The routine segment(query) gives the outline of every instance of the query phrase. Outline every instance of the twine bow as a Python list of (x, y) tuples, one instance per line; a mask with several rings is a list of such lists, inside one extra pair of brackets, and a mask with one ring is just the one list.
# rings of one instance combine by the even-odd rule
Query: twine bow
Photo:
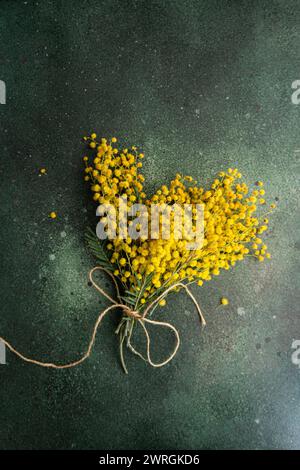
[[(29, 358), (25, 356), (18, 351), (6, 340), (0, 336), (0, 339), (7, 347), (11, 351), (24, 361), (30, 363), (46, 368), (65, 369), (74, 367), (85, 361), (91, 354), (95, 341), (98, 328), (107, 313), (116, 308), (121, 308), (125, 319), (132, 318), (140, 324), (145, 334), (146, 340), (146, 358), (131, 345), (131, 333), (128, 338), (127, 344), (131, 351), (147, 362), (153, 367), (162, 367), (171, 361), (176, 354), (180, 344), (180, 339), (178, 331), (173, 325), (167, 322), (152, 320), (147, 317), (148, 313), (171, 291), (179, 287), (183, 288), (192, 300), (195, 305), (199, 315), (202, 325), (205, 326), (206, 324), (198, 303), (188, 287), (184, 284), (179, 282), (167, 288), (163, 293), (147, 306), (142, 314), (138, 311), (132, 309), (122, 301), (115, 276), (110, 272), (102, 267), (96, 266), (89, 273), (89, 278), (94, 288), (110, 301), (112, 304), (102, 311), (99, 315), (94, 326), (92, 334), (86, 353), (79, 359), (70, 363), (64, 364), (57, 364), (49, 362), (44, 362)], [(147, 323), (168, 328), (174, 332), (176, 339), (176, 343), (173, 351), (165, 361), (158, 363), (154, 363), (151, 358), (150, 353), (150, 337), (146, 325)], [(102, 271), (109, 275), (112, 279), (116, 288), (118, 302), (108, 295), (93, 279), (93, 275), (96, 270)], [(126, 374), (127, 370), (124, 362), (123, 355), (123, 340), (120, 345), (121, 357), (121, 361)], [(120, 332), (118, 327), (116, 333)]]

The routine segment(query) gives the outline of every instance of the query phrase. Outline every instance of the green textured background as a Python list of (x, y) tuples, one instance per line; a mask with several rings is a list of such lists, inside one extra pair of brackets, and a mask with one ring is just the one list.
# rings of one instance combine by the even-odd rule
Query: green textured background
[[(122, 142), (139, 145), (145, 153), (145, 177), (150, 190), (171, 179), (177, 171), (191, 174), (208, 184), (218, 171), (236, 165), (250, 181), (265, 180), (269, 203), (278, 198), (278, 206), (266, 238), (273, 258), (267, 263), (244, 262), (200, 288), (192, 288), (206, 315), (208, 327), (202, 332), (191, 301), (182, 294), (173, 297), (162, 313), (180, 329), (182, 345), (174, 361), (162, 369), (155, 370), (128, 354), (129, 377), (120, 370), (115, 329), (118, 313), (106, 319), (99, 332), (91, 360), (76, 369), (63, 371), (44, 370), (24, 363), (7, 351), (7, 365), (0, 365), (0, 448), (186, 449), (225, 448), (300, 448), (300, 369), (291, 362), (292, 341), (300, 338), (299, 303), (299, 168), (300, 140), (299, 136), (300, 106), (291, 104), (291, 83), (300, 77), (300, 2), (291, 0), (105, 1), (0, 1), (0, 78), (7, 84), (7, 105), (0, 105), (0, 189), (1, 193), (0, 280), (0, 333), (26, 354), (57, 361), (72, 361), (85, 350), (93, 324), (104, 302), (87, 283), (87, 273), (95, 262), (84, 245), (85, 226), (95, 223), (94, 208), (82, 179), (82, 135), (94, 130), (104, 136), (118, 135)], [(173, 345), (171, 338), (158, 331), (153, 341), (153, 354), (156, 359)], [(217, 308), (223, 294), (231, 300), (228, 308)], [(52, 209), (58, 212), (58, 219), (52, 222), (47, 216)], [(40, 167), (47, 167), (48, 176), (38, 177)]]

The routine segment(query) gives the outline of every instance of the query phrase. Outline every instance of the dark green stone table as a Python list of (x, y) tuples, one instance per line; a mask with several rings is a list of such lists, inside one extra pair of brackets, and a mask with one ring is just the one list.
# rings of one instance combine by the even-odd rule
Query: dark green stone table
[[(25, 354), (56, 362), (76, 359), (84, 352), (96, 317), (106, 303), (87, 283), (87, 272), (95, 263), (84, 242), (85, 227), (95, 225), (94, 207), (82, 178), (83, 135), (92, 131), (105, 136), (116, 136), (123, 142), (139, 145), (145, 153), (145, 174), (149, 191), (172, 178), (177, 171), (193, 175), (207, 185), (219, 170), (237, 166), (250, 182), (265, 180), (269, 202), (279, 202), (266, 239), (273, 257), (268, 263), (244, 262), (193, 292), (201, 304), (208, 324), (203, 332), (192, 304), (183, 294), (173, 295), (161, 314), (180, 329), (182, 345), (174, 361), (162, 369), (155, 370), (131, 355), (126, 355), (130, 375), (124, 376), (118, 361), (118, 345), (114, 333), (119, 313), (112, 314), (101, 327), (91, 359), (78, 368), (64, 371), (46, 370), (24, 363), (7, 351), (6, 365), (1, 365), (0, 448), (115, 449), (300, 448), (300, 369), (292, 360), (292, 342), (300, 338), (299, 303), (299, 202), (300, 106), (291, 103), (292, 82), (300, 78), (300, 6), (298, 0), (256, 1), (177, 0), (119, 1), (2, 1), (0, 5), (0, 79), (6, 83), (6, 105), (0, 105), (1, 158), (0, 162), (1, 220), (0, 253), (0, 332)], [(157, 359), (173, 345), (171, 337), (153, 330), (153, 355)], [(229, 297), (230, 306), (218, 308), (221, 296)], [(58, 218), (50, 221), (48, 213), (56, 210)], [(38, 176), (41, 167), (47, 168), (47, 176)]]

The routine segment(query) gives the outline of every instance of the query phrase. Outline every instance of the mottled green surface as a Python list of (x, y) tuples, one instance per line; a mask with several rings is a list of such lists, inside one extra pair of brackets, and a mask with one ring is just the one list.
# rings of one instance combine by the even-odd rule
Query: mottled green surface
[[(83, 238), (86, 225), (95, 224), (94, 210), (81, 177), (82, 135), (93, 130), (108, 136), (117, 135), (124, 142), (141, 146), (146, 153), (145, 173), (150, 190), (172, 178), (178, 170), (194, 176), (207, 184), (219, 170), (236, 165), (251, 182), (261, 178), (267, 183), (268, 201), (280, 198), (267, 239), (273, 259), (267, 263), (245, 262), (201, 288), (192, 288), (206, 315), (208, 327), (202, 332), (192, 304), (183, 294), (173, 296), (163, 314), (181, 330), (182, 345), (173, 363), (157, 371), (128, 354), (129, 377), (124, 375), (119, 365), (115, 329), (118, 313), (112, 314), (101, 327), (92, 358), (77, 369), (62, 371), (45, 370), (24, 363), (7, 351), (7, 365), (0, 365), (0, 448), (180, 449), (227, 448), (300, 448), (300, 370), (291, 360), (293, 339), (300, 339), (298, 271), (299, 242), (297, 178), (299, 171), (300, 140), (299, 135), (300, 107), (291, 103), (291, 82), (300, 78), (300, 4), (297, 0), (257, 1), (176, 0), (138, 1), (0, 1), (0, 78), (7, 84), (7, 105), (0, 105), (0, 176), (1, 200), (0, 333), (26, 354), (58, 361), (74, 360), (85, 350), (94, 321), (105, 303), (87, 283), (87, 272), (95, 262), (86, 249)], [(159, 331), (153, 342), (155, 359), (172, 346), (172, 339)], [(227, 308), (217, 308), (223, 294), (231, 300)], [(48, 212), (57, 210), (58, 220), (49, 221)], [(48, 176), (38, 177), (40, 167), (47, 167)]]

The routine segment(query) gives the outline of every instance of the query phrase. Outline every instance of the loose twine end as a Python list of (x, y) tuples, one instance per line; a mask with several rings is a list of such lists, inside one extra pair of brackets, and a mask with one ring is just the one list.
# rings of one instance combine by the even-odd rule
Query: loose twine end
[[(184, 288), (187, 293), (195, 305), (202, 325), (205, 326), (206, 322), (197, 301), (187, 286), (180, 282), (173, 285), (168, 288), (146, 308), (142, 314), (138, 311), (132, 309), (122, 302), (117, 281), (114, 275), (110, 272), (102, 267), (96, 266), (89, 273), (89, 279), (95, 289), (110, 301), (111, 305), (109, 306), (100, 313), (95, 323), (89, 344), (86, 352), (79, 360), (64, 364), (59, 364), (39, 361), (25, 356), (13, 347), (7, 340), (0, 336), (0, 340), (4, 343), (7, 348), (25, 362), (31, 363), (44, 368), (65, 369), (74, 367), (84, 362), (91, 354), (96, 338), (98, 328), (106, 314), (116, 308), (121, 308), (125, 317), (131, 318), (138, 322), (145, 334), (146, 340), (146, 358), (134, 348), (131, 342), (131, 333), (127, 340), (127, 345), (131, 351), (155, 368), (162, 367), (171, 361), (175, 356), (180, 345), (180, 339), (178, 331), (173, 325), (167, 322), (160, 321), (147, 318), (148, 313), (171, 291), (179, 287)], [(167, 328), (174, 332), (176, 340), (175, 346), (172, 352), (167, 359), (159, 363), (154, 363), (151, 358), (150, 353), (150, 347), (151, 343), (149, 333), (146, 327), (146, 323)], [(112, 278), (116, 289), (118, 302), (111, 297), (94, 281), (93, 277), (94, 271), (100, 271), (104, 272)], [(127, 370), (123, 358), (123, 339), (120, 346), (122, 366), (127, 374)]]

